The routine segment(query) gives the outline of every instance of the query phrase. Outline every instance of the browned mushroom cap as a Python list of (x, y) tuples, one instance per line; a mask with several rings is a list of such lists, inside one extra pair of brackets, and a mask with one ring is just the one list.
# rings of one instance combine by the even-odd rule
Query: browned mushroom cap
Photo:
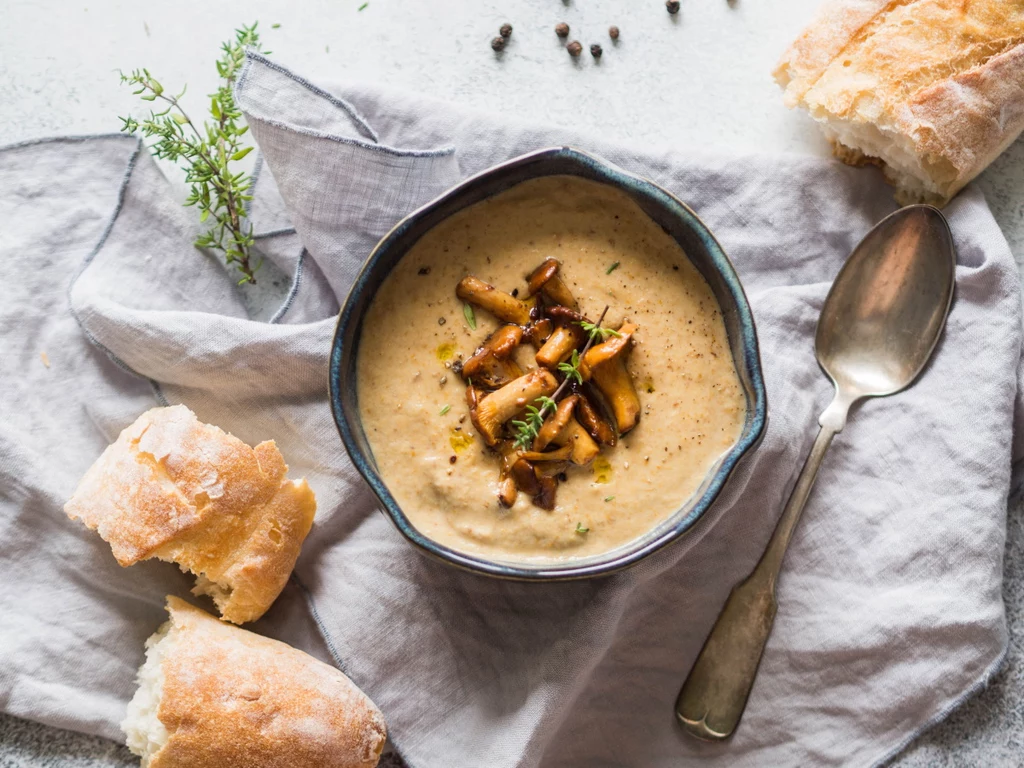
[(494, 446), (503, 424), (528, 405), (541, 396), (548, 396), (557, 388), (558, 382), (550, 372), (542, 369), (535, 369), (482, 398), (471, 415), (474, 425), (489, 445)]
[(555, 304), (562, 305), (576, 310), (578, 305), (570, 290), (558, 275), (560, 264), (556, 259), (549, 257), (531, 273), (528, 279), (528, 289), (531, 296), (541, 292)]
[(509, 359), (522, 338), (523, 332), (522, 327), (515, 325), (505, 325), (493, 333), (475, 353), (461, 367), (460, 374), (466, 379), (472, 379), (487, 388), (498, 388), (521, 376), (523, 372), (513, 360)]
[(538, 350), (550, 336), (555, 326), (549, 318), (541, 318), (532, 322), (527, 328), (525, 332), (526, 339)]
[(610, 407), (620, 434), (624, 434), (633, 428), (639, 419), (640, 403), (632, 379), (625, 366), (631, 346), (632, 335), (637, 329), (637, 325), (627, 322), (618, 331), (619, 335), (592, 347), (581, 360), (580, 372), (584, 380), (591, 379)]
[(533, 504), (547, 510), (554, 510), (557, 485), (556, 478), (546, 474), (538, 473), (534, 465), (527, 459), (521, 458), (512, 465), (512, 476), (520, 491), (532, 497)]
[(575, 414), (578, 421), (597, 442), (604, 445), (613, 446), (618, 442), (614, 427), (607, 419), (601, 409), (585, 392), (589, 384), (584, 386), (584, 391), (578, 393), (578, 397)]
[(518, 490), (515, 480), (512, 475), (512, 466), (519, 458), (513, 441), (507, 440), (499, 442), (498, 451), (500, 458), (500, 463), (498, 497), (500, 504), (506, 508), (512, 508), (518, 496)]
[(542, 451), (560, 434), (572, 417), (573, 408), (578, 400), (578, 396), (572, 395), (560, 401), (554, 413), (549, 416), (539, 430), (532, 445), (533, 451)]
[(541, 508), (549, 511), (554, 510), (556, 502), (556, 494), (558, 482), (555, 477), (542, 475), (537, 478), (540, 489), (538, 493), (534, 495), (532, 500), (535, 505)]
[(519, 325), (526, 325), (530, 320), (529, 306), (511, 295), (499, 290), (485, 282), (473, 276), (467, 276), (460, 281), (456, 288), (456, 293), (459, 298), (476, 305), (486, 310), (502, 321)]

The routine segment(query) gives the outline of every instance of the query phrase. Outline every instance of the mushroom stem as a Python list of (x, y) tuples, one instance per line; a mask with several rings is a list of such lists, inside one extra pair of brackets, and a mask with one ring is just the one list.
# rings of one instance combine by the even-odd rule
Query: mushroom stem
[(467, 276), (460, 281), (456, 288), (456, 295), (465, 301), (472, 303), (486, 310), (502, 321), (519, 325), (527, 325), (530, 321), (529, 306), (516, 298), (473, 276)]
[[(606, 418), (599, 408), (592, 400), (593, 394), (589, 396), (584, 392), (579, 392), (576, 407), (576, 416), (578, 420), (594, 440), (603, 445), (614, 446), (617, 441), (614, 427)], [(584, 385), (584, 389), (590, 385)]]
[(600, 447), (583, 427), (570, 415), (569, 421), (558, 436), (553, 441), (555, 445), (571, 448), (570, 458), (573, 463), (580, 466), (588, 465), (600, 453)]
[(584, 380), (591, 379), (603, 396), (611, 409), (619, 432), (623, 434), (632, 429), (638, 421), (640, 412), (640, 403), (631, 377), (626, 368), (632, 334), (637, 330), (637, 326), (627, 322), (618, 331), (619, 335), (593, 347), (586, 352), (581, 361), (580, 372)]
[(536, 360), (538, 364), (551, 369), (555, 369), (559, 363), (567, 359), (578, 345), (582, 334), (578, 326), (563, 325), (556, 328), (544, 344), (536, 354)]
[(556, 259), (549, 257), (528, 276), (528, 288), (531, 296), (541, 292), (556, 304), (565, 306), (574, 310), (578, 308), (577, 302), (569, 289), (558, 275), (560, 264)]
[(523, 331), (520, 326), (508, 324), (502, 327), (489, 336), (482, 346), (461, 366), (461, 375), (466, 379), (474, 379), (488, 388), (498, 388), (521, 376), (523, 372), (514, 361), (508, 359), (522, 339)]
[(578, 399), (577, 395), (570, 395), (559, 402), (554, 413), (546, 419), (535, 437), (532, 447), (533, 451), (542, 451), (560, 435), (572, 417), (572, 411)]
[(474, 424), (488, 445), (495, 446), (502, 425), (520, 411), (539, 397), (550, 395), (558, 386), (558, 382), (548, 370), (536, 369), (511, 382), (480, 400), (473, 415)]

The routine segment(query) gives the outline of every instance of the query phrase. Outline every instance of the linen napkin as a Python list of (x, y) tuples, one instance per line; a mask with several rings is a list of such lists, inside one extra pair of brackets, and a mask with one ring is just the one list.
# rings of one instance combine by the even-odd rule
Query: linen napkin
[[(823, 297), (847, 254), (870, 227), (895, 207), (878, 173), (800, 157), (731, 157), (613, 144), (575, 131), (531, 125), (367, 86), (317, 87), (261, 56), (250, 54), (236, 94), (265, 159), (252, 211), (262, 252), (292, 277), (287, 299), (269, 323), (249, 320), (230, 273), (190, 245), (196, 226), (136, 140), (113, 136), (30, 143), (0, 150), (0, 267), (7, 300), (0, 304), (0, 574), (0, 705), (8, 713), (116, 738), (144, 641), (161, 621), (164, 593), (186, 594), (191, 581), (169, 564), (147, 562), (122, 571), (100, 538), (65, 518), (60, 508), (89, 464), (141, 411), (158, 403), (182, 403), (248, 442), (275, 438), (296, 476), (308, 476), (320, 508), (292, 582), (258, 629), (339, 664), (382, 707), (395, 746), (411, 767), (864, 765), (883, 762), (987, 680), (1000, 664), (1007, 641), (1000, 589), (1022, 334), (1016, 265), (979, 191), (970, 187), (946, 209), (958, 248), (957, 293), (944, 338), (920, 381), (904, 394), (861, 404), (827, 457), (779, 581), (779, 614), (743, 722), (729, 743), (701, 744), (680, 733), (672, 709), (676, 693), (731, 587), (752, 569), (770, 534), (832, 390), (813, 359), (813, 333)], [(678, 543), (615, 578), (554, 585), (506, 583), (456, 571), (418, 555), (381, 514), (339, 444), (327, 402), (327, 358), (336, 312), (361, 261), (396, 220), (461, 178), (520, 153), (555, 144), (577, 145), (661, 184), (693, 206), (729, 252), (748, 291), (758, 327), (771, 411), (767, 434), (696, 529)]]

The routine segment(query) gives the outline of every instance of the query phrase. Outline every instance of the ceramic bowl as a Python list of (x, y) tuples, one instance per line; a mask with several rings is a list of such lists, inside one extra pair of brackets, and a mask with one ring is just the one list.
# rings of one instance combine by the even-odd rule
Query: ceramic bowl
[[(537, 151), (511, 160), (469, 178), (401, 220), (375, 247), (356, 279), (339, 316), (330, 359), (330, 398), (336, 424), (351, 460), (373, 490), (398, 530), (419, 550), (452, 565), (496, 577), (537, 581), (550, 581), (606, 575), (630, 566), (686, 534), (710, 507), (742, 457), (757, 446), (766, 426), (767, 406), (755, 326), (748, 302), (734, 267), (710, 231), (687, 205), (659, 186), (579, 150), (561, 147)], [(363, 319), (377, 291), (389, 273), (423, 234), (456, 212), (526, 180), (547, 175), (572, 175), (614, 186), (625, 193), (682, 246), (683, 250), (708, 282), (722, 309), (732, 355), (746, 397), (747, 413), (742, 433), (731, 449), (720, 458), (691, 497), (685, 500), (677, 511), (641, 537), (607, 553), (548, 564), (516, 563), (462, 553), (420, 534), (394, 498), (379, 473), (359, 416), (356, 364)]]

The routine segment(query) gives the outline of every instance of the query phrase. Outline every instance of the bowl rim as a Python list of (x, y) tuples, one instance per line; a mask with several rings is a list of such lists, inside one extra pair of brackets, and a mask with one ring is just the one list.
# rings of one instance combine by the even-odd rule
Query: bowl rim
[[(702, 517), (718, 497), (742, 458), (759, 444), (764, 434), (769, 414), (756, 328), (746, 294), (733, 264), (716, 238), (692, 208), (656, 182), (628, 171), (586, 151), (565, 145), (544, 148), (520, 155), (472, 174), (403, 217), (379, 240), (359, 270), (338, 315), (329, 358), (329, 396), (334, 421), (352, 463), (377, 497), (383, 512), (414, 547), (431, 558), (466, 571), (513, 581), (543, 582), (576, 580), (615, 574), (682, 538)], [(628, 543), (610, 551), (608, 559), (598, 560), (598, 554), (575, 566), (571, 559), (561, 563), (539, 564), (498, 561), (452, 549), (420, 533), (391, 494), (370, 457), (363, 452), (346, 415), (339, 386), (344, 358), (342, 344), (345, 331), (355, 320), (354, 305), (390, 244), (414, 221), (486, 178), (549, 157), (567, 158), (590, 167), (607, 183), (630, 192), (642, 192), (649, 198), (663, 198), (660, 202), (681, 217), (700, 239), (713, 266), (720, 273), (737, 309), (746, 372), (751, 386), (743, 387), (754, 410), (747, 426), (729, 450), (723, 455), (699, 498), (687, 497), (666, 521), (693, 502), (688, 512), (658, 535), (630, 549)]]

